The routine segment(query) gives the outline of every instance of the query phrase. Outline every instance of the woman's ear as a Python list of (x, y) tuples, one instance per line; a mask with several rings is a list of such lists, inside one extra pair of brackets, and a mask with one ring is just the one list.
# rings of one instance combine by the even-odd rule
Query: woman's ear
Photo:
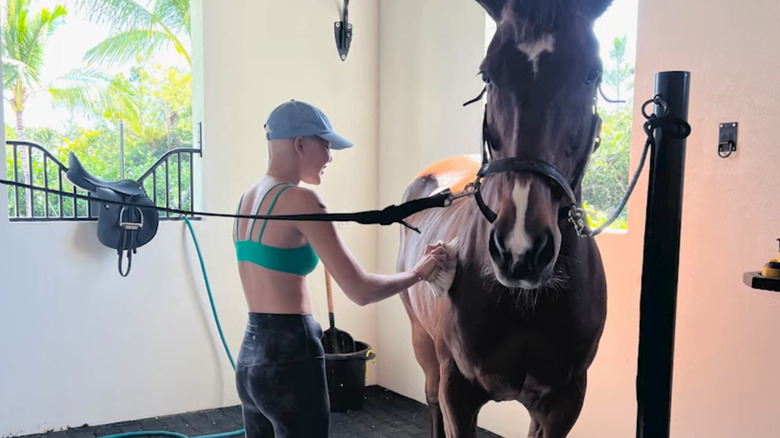
[(295, 151), (298, 155), (302, 155), (303, 151), (303, 137), (295, 137), (293, 146)]

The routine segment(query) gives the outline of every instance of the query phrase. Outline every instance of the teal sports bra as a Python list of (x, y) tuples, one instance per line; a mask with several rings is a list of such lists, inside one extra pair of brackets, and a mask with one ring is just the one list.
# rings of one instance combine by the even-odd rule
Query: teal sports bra
[[(252, 219), (249, 235), (249, 240), (236, 240), (235, 245), (236, 255), (239, 262), (246, 261), (271, 270), (304, 276), (312, 272), (319, 262), (319, 258), (309, 243), (303, 246), (295, 248), (281, 248), (269, 246), (260, 243), (267, 224), (267, 218), (264, 222), (257, 241), (251, 239), (256, 219)], [(255, 215), (259, 213), (260, 207), (270, 192), (278, 186), (286, 184), (275, 196), (266, 214), (270, 214), (281, 194), (294, 185), (288, 183), (279, 183), (270, 188), (262, 199)], [(238, 235), (238, 220), (236, 220), (235, 226), (236, 238)], [(243, 197), (239, 203), (238, 212), (240, 210)]]

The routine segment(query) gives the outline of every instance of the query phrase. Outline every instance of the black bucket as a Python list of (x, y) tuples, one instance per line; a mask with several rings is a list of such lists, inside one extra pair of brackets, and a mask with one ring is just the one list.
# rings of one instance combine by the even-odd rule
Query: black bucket
[(355, 341), (356, 351), (350, 353), (334, 354), (326, 353), (326, 370), (331, 412), (344, 412), (348, 410), (360, 410), (363, 406), (366, 372), (366, 361), (373, 359), (377, 356), (371, 350), (371, 346), (363, 342)]

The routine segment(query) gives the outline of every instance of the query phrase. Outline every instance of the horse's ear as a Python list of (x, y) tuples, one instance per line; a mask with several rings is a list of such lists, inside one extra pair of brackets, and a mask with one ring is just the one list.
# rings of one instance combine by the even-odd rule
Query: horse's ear
[(476, 0), (488, 13), (495, 21), (499, 21), (504, 6), (507, 0)]
[(607, 9), (611, 4), (614, 0), (582, 0), (583, 9), (586, 14), (595, 19), (601, 16)]

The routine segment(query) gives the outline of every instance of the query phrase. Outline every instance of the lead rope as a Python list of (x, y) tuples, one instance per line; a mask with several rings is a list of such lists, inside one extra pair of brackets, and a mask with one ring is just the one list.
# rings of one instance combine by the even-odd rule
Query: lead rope
[[(644, 146), (640, 161), (626, 192), (620, 201), (617, 207), (606, 221), (596, 229), (590, 232), (586, 232), (587, 236), (593, 237), (599, 234), (616, 220), (621, 213), (632, 193), (644, 166), (649, 149), (655, 147), (654, 130), (661, 129), (673, 138), (680, 139), (688, 137), (691, 132), (691, 127), (687, 122), (681, 119), (669, 116), (669, 112), (668, 105), (658, 93), (653, 98), (644, 102), (641, 108), (642, 114), (646, 119), (643, 128), (647, 136), (647, 140)], [(660, 116), (654, 114), (648, 114), (645, 109), (650, 103), (660, 106), (662, 111)]]

